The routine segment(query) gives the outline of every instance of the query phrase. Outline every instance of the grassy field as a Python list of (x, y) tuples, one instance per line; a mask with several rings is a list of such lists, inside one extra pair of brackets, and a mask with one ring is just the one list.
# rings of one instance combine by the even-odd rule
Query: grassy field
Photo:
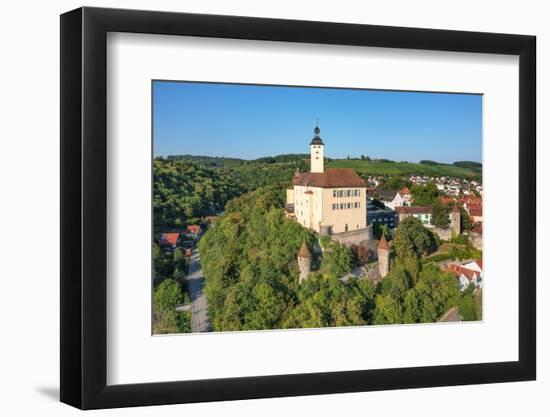
[(372, 175), (416, 175), (439, 176), (470, 177), (479, 177), (482, 171), (474, 169), (442, 164), (432, 165), (416, 163), (402, 162), (380, 162), (360, 160), (345, 160), (333, 160), (326, 166), (329, 168), (354, 168), (357, 172)]

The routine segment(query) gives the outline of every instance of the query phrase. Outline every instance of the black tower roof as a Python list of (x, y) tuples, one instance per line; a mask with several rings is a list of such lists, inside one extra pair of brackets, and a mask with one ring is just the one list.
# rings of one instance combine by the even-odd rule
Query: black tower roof
[(310, 145), (324, 145), (324, 144), (320, 136), (320, 129), (317, 125), (314, 130), (315, 137), (314, 135), (314, 137), (311, 141)]

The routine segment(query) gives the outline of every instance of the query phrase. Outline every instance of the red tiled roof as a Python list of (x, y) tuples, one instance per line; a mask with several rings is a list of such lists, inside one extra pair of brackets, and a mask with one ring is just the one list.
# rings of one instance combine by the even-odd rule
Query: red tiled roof
[(311, 256), (311, 254), (307, 245), (305, 241), (302, 244), (302, 245), (298, 254), (298, 257), (306, 258), (310, 258)]
[(483, 263), (482, 259), (478, 259), (480, 260), (476, 260), (475, 262), (479, 267), (482, 271), (483, 269)]
[(465, 200), (468, 204), (477, 205), (481, 205), (482, 203), (482, 199), (483, 198), (470, 195), (468, 195), (465, 199)]
[(467, 202), (467, 206), (468, 210), (477, 209), (481, 209), (483, 205), (475, 203)]
[(419, 214), (432, 213), (432, 207), (430, 206), (403, 206), (401, 207), (397, 207), (396, 209), (397, 213), (402, 214)]
[(188, 224), (187, 229), (188, 232), (197, 234), (201, 232), (201, 228), (200, 225), (189, 225)]
[(163, 245), (169, 245), (176, 246), (179, 238), (180, 234), (179, 232), (170, 232), (168, 233), (163, 233), (161, 236), (160, 241), (159, 243)]
[(408, 187), (405, 187), (398, 192), (402, 195), (408, 194), (411, 194), (410, 189), (409, 191)]
[(472, 227), (471, 231), (474, 233), (481, 235), (483, 234), (483, 224), (482, 222), (478, 222)]
[(378, 249), (387, 250), (389, 250), (389, 246), (386, 239), (384, 234), (382, 234), (381, 238), (378, 244)]
[(461, 265), (451, 264), (452, 265), (448, 265), (445, 271), (454, 273), (458, 279), (461, 275), (464, 275), (470, 282), (474, 277), (475, 276), (473, 275), (478, 276), (478, 272), (470, 269), (465, 268)]
[(470, 208), (469, 213), (471, 216), (480, 217), (482, 216), (482, 211), (481, 207), (479, 208)]
[(366, 185), (364, 181), (353, 169), (347, 168), (336, 168), (332, 169), (328, 169), (322, 173), (314, 173), (310, 172), (301, 174), (293, 178), (293, 185), (309, 186), (327, 188), (352, 187), (365, 187)]
[(456, 199), (452, 197), (445, 196), (441, 196), (440, 199), (441, 204), (445, 205), (449, 203), (455, 203)]

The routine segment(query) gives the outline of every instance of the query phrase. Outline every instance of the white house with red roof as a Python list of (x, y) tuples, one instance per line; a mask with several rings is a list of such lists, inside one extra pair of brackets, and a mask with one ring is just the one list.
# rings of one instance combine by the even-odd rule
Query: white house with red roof
[(447, 264), (443, 269), (445, 271), (454, 273), (457, 279), (460, 291), (465, 291), (471, 283), (475, 286), (475, 290), (482, 288), (483, 268), (482, 260), (475, 260), (464, 264), (454, 263)]

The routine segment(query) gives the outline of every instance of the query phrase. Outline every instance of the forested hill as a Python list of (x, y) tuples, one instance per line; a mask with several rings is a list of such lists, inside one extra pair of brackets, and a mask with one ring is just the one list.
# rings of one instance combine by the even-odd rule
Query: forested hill
[(195, 223), (203, 216), (217, 213), (223, 210), (228, 201), (247, 192), (255, 190), (260, 187), (278, 184), (281, 190), (290, 183), (296, 169), (303, 171), (309, 168), (302, 155), (284, 155), (251, 161), (229, 158), (183, 155), (164, 158), (156, 158), (153, 163), (154, 186), (153, 190), (154, 228), (155, 235), (165, 230), (181, 228), (190, 223)]

